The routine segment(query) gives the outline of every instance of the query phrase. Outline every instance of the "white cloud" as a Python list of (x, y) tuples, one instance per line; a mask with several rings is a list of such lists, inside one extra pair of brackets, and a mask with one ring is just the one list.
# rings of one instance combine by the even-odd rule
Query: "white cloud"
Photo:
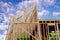
[(5, 25), (1, 24), (0, 26), (0, 30), (4, 30), (8, 29), (8, 25)]
[[(22, 1), (24, 2), (21, 2), (16, 5), (18, 9), (23, 9), (27, 7), (28, 6), (27, 2), (28, 3), (27, 1)], [(30, 1), (29, 2), (30, 4)]]
[(3, 34), (6, 35), (7, 34), (7, 30), (5, 30)]
[(53, 12), (53, 16), (57, 16), (60, 15), (60, 12)]
[[(19, 8), (20, 10), (26, 8), (27, 8), (35, 3), (32, 1), (24, 1), (22, 2), (21, 2), (16, 5), (18, 10)], [(39, 0), (36, 0), (36, 3), (39, 4)]]
[[(0, 2), (0, 8), (1, 6), (0, 10), (4, 13), (8, 15), (8, 14), (13, 13), (14, 9), (15, 10), (13, 6), (12, 7), (11, 2), (6, 3), (8, 2)], [(10, 3), (10, 4), (9, 5), (9, 3)]]
[(24, 10), (18, 10), (16, 13), (16, 15), (23, 15), (25, 13)]
[(32, 1), (38, 4), (39, 4), (39, 1), (41, 0), (30, 0)]
[(38, 16), (48, 15), (49, 13), (49, 11), (47, 10), (43, 10), (40, 12), (38, 12)]
[(8, 22), (9, 21), (9, 17), (8, 19), (5, 15), (4, 18), (4, 22)]
[(7, 31), (6, 29), (8, 29), (8, 25), (2, 25), (4, 24), (0, 25), (0, 30), (4, 30), (3, 34), (0, 34), (0, 40), (5, 40), (6, 39)]
[(6, 36), (7, 35), (0, 35), (0, 40), (5, 40)]
[(55, 0), (44, 0), (44, 2), (48, 5), (54, 5), (55, 4)]
[[(5, 20), (3, 21), (4, 23), (9, 23), (10, 16), (13, 16), (14, 12), (16, 10), (15, 7), (12, 6), (12, 3), (10, 2), (7, 3), (7, 2), (2, 2), (2, 1), (0, 2), (0, 9), (1, 11), (0, 11), (0, 14), (2, 14), (0, 15), (1, 17), (0, 18), (1, 20)], [(3, 15), (1, 16), (1, 15)], [(3, 16), (3, 18), (2, 17)]]
[(45, 16), (49, 15), (49, 11), (47, 10), (43, 10), (39, 12), (38, 13), (38, 18), (42, 18), (40, 17)]

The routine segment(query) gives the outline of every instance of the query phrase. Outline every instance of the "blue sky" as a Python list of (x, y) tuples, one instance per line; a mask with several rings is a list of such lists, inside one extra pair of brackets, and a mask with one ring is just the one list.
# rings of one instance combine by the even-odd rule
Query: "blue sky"
[[(0, 0), (0, 40), (5, 40), (6, 35), (8, 28), (9, 23), (10, 25), (10, 17), (14, 15), (19, 11), (25, 9), (23, 8), (28, 8), (26, 7), (33, 3), (29, 2), (31, 1), (23, 0)], [(37, 10), (38, 15), (38, 19), (60, 19), (60, 0), (36, 0), (37, 5), (37, 9), (38, 11)], [(24, 3), (24, 4), (23, 5), (23, 3)]]

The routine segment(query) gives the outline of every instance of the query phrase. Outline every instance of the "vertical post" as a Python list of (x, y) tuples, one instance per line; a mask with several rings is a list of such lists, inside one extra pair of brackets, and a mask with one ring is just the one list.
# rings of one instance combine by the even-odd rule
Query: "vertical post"
[(47, 26), (48, 32), (47, 40), (49, 40), (49, 26)]
[(43, 28), (44, 36), (44, 40), (46, 40), (45, 35), (45, 24), (43, 24)]
[(39, 38), (37, 39), (42, 40), (41, 37), (41, 33), (40, 24), (38, 22), (38, 30)]
[[(55, 33), (57, 30), (57, 24), (55, 22)], [(57, 32), (56, 34), (56, 38), (57, 38)], [(58, 39), (56, 39), (56, 40), (57, 40)]]
[(46, 27), (47, 32), (46, 30), (47, 36), (47, 40), (48, 40), (48, 24)]
[(59, 32), (58, 23), (56, 23), (57, 27), (57, 37), (59, 40)]
[(47, 39), (48, 31), (47, 22), (45, 28), (46, 26), (46, 40), (49, 40)]

